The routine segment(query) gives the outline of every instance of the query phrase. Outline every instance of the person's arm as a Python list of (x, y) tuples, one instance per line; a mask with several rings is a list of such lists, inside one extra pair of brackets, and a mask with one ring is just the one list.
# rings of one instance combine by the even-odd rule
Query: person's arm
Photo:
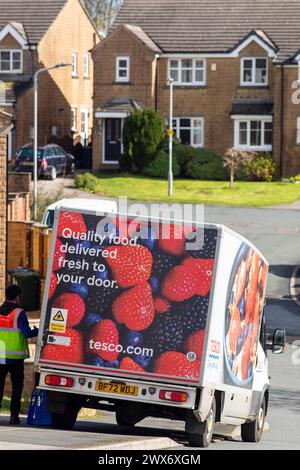
[(32, 338), (37, 336), (38, 334), (38, 330), (35, 326), (33, 329), (30, 328), (28, 318), (25, 312), (26, 311), (22, 311), (19, 317), (18, 322), (18, 327), (21, 331), (23, 336), (27, 338)]

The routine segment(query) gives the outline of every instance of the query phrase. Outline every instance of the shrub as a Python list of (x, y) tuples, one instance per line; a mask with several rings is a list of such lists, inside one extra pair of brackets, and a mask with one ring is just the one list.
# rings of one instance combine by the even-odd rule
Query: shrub
[[(148, 167), (143, 170), (143, 174), (146, 176), (154, 177), (167, 178), (169, 169), (169, 156), (164, 150), (160, 150), (153, 161), (150, 163)], [(175, 177), (180, 175), (180, 168), (178, 164), (177, 160), (175, 156), (173, 156), (173, 176)]]
[(180, 168), (180, 174), (183, 176), (187, 175), (186, 174), (187, 169), (187, 165), (193, 158), (197, 156), (197, 150), (199, 150), (192, 147), (192, 146), (181, 144), (175, 144), (173, 148), (173, 153), (175, 158), (176, 158)]
[(80, 188), (89, 192), (95, 192), (95, 187), (99, 182), (98, 178), (94, 175), (90, 173), (86, 173), (82, 174), (77, 174), (75, 177), (75, 187)]
[(209, 162), (202, 162), (198, 157), (194, 158), (187, 164), (187, 170), (186, 175), (194, 179), (207, 180), (226, 180), (226, 174), (222, 162), (220, 158), (215, 159)]
[(146, 168), (155, 157), (160, 146), (164, 138), (165, 133), (161, 117), (154, 111), (150, 109), (146, 109), (142, 110), (137, 110), (127, 117), (124, 124), (123, 135), (124, 153), (130, 157), (131, 157), (133, 162), (139, 170)]
[(119, 158), (119, 164), (121, 171), (126, 172), (130, 172), (132, 171), (133, 163), (132, 158), (130, 155), (126, 154), (122, 154)]
[(268, 182), (272, 181), (274, 176), (276, 172), (276, 165), (271, 156), (266, 154), (256, 154), (253, 159), (253, 160), (246, 163), (243, 168), (242, 171), (244, 178), (251, 181), (263, 181)]

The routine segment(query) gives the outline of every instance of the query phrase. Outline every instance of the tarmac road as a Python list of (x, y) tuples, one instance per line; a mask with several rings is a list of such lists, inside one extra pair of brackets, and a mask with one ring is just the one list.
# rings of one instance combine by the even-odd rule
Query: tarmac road
[[(113, 414), (106, 414), (97, 420), (93, 419), (78, 420), (73, 431), (60, 431), (47, 428), (28, 427), (24, 425), (26, 418), (22, 419), (23, 425), (19, 427), (7, 426), (8, 416), (0, 416), (0, 450), (7, 449), (50, 449), (54, 450), (71, 449), (118, 449), (123, 450), (132, 449), (149, 450), (169, 448), (185, 449), (188, 445), (183, 422), (172, 422), (167, 420), (147, 419), (133, 428), (120, 427), (116, 425)], [(251, 444), (243, 443), (238, 437), (233, 441), (223, 441), (218, 438), (211, 446), (211, 450), (232, 449), (240, 450), (249, 449), (253, 450), (264, 449), (295, 449), (300, 450), (300, 399), (299, 395), (300, 387), (300, 342), (296, 350), (290, 345), (284, 355), (270, 355), (270, 372), (272, 379), (272, 390), (268, 415), (269, 431), (265, 432), (262, 441), (257, 444)], [(298, 358), (298, 365), (292, 363)]]
[(276, 208), (248, 209), (205, 206), (205, 221), (224, 224), (233, 230), (243, 235), (257, 247), (264, 254), (270, 265), (267, 289), (267, 298), (266, 313), (268, 329), (285, 328), (289, 336), (300, 336), (300, 308), (292, 301), (290, 291), (290, 279), (297, 264), (300, 260), (300, 210)]

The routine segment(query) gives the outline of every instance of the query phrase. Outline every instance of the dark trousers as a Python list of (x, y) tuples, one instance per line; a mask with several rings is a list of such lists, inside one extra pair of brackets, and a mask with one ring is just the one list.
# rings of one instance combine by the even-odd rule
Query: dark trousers
[(20, 411), (21, 403), (21, 399), (24, 382), (24, 361), (19, 359), (16, 363), (8, 364), (0, 364), (0, 404), (1, 404), (3, 397), (5, 381), (7, 374), (10, 373), (11, 380), (12, 386), (12, 392), (10, 408), (11, 416), (18, 416)]

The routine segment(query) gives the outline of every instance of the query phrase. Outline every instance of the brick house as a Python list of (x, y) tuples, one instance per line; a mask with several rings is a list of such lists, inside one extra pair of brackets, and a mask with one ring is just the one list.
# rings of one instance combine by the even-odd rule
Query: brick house
[(52, 140), (69, 146), (81, 139), (81, 143), (87, 143), (91, 137), (92, 117), (93, 70), (89, 51), (100, 40), (94, 25), (80, 0), (18, 0), (14, 1), (0, 0), (0, 108), (15, 114), (15, 128), (10, 134), (8, 140), (9, 159), (19, 147), (31, 141), (33, 137), (33, 75), (40, 68), (52, 66), (63, 61), (71, 66), (43, 73), (39, 77), (39, 144), (43, 145)]
[(222, 155), (226, 149), (233, 146), (249, 150), (272, 153), (282, 175), (294, 175), (300, 172), (300, 87), (300, 9), (296, 0), (254, 0), (222, 0), (215, 2), (208, 0), (125, 0), (108, 37), (94, 48), (92, 52), (94, 63), (94, 108), (93, 169), (117, 167), (118, 157), (122, 151), (122, 123), (129, 112), (137, 107), (149, 107), (158, 111), (167, 123), (169, 107), (168, 76), (174, 78), (174, 123), (177, 137), (184, 143), (199, 147), (207, 147)]

